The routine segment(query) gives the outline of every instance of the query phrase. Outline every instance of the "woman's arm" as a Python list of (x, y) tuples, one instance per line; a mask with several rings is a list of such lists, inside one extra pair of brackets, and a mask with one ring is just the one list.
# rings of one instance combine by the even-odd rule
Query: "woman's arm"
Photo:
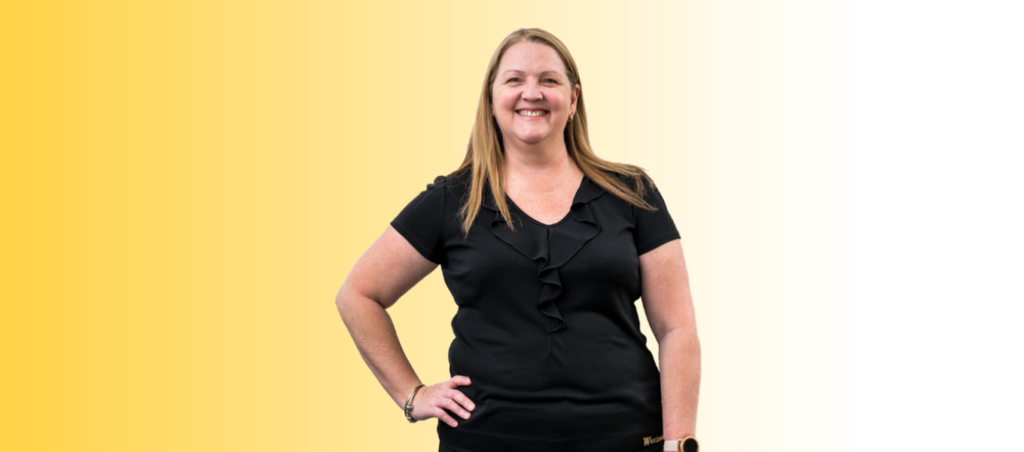
[[(386, 310), (411, 288), (436, 268), (437, 264), (426, 259), (400, 234), (390, 224), (385, 231), (357, 261), (339, 291), (335, 301), (340, 314), (365, 362), (398, 406), (404, 408), (409, 393), (421, 382), (412, 367), (400, 343), (390, 316)], [(436, 416), (454, 427), (455, 419), (433, 405), (439, 405), (465, 418), (470, 414), (461, 407), (454, 404), (449, 397), (467, 407), (473, 405), (461, 392), (449, 387), (449, 383), (443, 383), (419, 390), (414, 400), (415, 414)], [(421, 399), (430, 400), (430, 404), (421, 403)]]
[(659, 345), (659, 356), (663, 404), (663, 435), (666, 440), (673, 440), (695, 435), (700, 378), (700, 346), (696, 329), (695, 316), (681, 243), (678, 238), (640, 256), (640, 261), (643, 305), (648, 319)]
[(388, 393), (400, 407), (404, 407), (409, 392), (420, 382), (403, 351), (390, 316), (386, 310), (411, 288), (436, 268), (436, 264), (424, 258), (389, 225), (382, 235), (368, 248), (351, 269), (336, 297), (336, 304), (340, 314), (364, 360)]

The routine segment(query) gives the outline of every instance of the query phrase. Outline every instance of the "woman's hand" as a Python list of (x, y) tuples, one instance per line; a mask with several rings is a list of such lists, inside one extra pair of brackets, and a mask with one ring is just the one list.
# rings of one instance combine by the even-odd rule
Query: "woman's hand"
[(454, 418), (446, 413), (445, 408), (467, 420), (475, 406), (463, 393), (455, 388), (459, 386), (472, 384), (467, 376), (457, 375), (446, 381), (423, 387), (416, 393), (413, 399), (413, 409), (411, 413), (412, 418), (418, 421), (436, 417), (454, 428), (458, 425)]

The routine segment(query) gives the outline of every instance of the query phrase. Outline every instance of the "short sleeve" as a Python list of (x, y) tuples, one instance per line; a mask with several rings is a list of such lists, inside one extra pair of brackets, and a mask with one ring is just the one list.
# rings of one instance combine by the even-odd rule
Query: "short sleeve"
[(657, 248), (661, 245), (672, 240), (681, 238), (667, 207), (666, 203), (657, 187), (645, 181), (645, 188), (644, 199), (650, 204), (656, 207), (656, 212), (632, 206), (635, 224), (633, 232), (636, 249), (638, 256)]
[(423, 256), (430, 261), (439, 264), (445, 263), (445, 255), (443, 231), (445, 214), (446, 182), (445, 176), (438, 176), (433, 183), (428, 184), (426, 188), (407, 204), (390, 224), (396, 230)]

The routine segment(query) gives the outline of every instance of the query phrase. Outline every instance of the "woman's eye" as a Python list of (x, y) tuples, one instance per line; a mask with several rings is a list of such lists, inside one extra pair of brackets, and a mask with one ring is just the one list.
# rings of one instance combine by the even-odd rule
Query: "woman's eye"
[[(518, 77), (513, 77), (507, 80), (507, 82), (511, 83), (512, 82), (518, 82), (522, 80)], [(542, 82), (558, 83), (558, 80), (549, 78), (547, 79), (542, 80)]]

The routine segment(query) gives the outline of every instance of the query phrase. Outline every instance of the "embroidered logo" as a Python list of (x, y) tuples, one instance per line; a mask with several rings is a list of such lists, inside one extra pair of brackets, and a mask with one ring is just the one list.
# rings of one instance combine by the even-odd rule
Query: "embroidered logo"
[(645, 437), (644, 440), (644, 446), (647, 446), (655, 443), (664, 441), (664, 439), (663, 435), (660, 435), (656, 437)]

